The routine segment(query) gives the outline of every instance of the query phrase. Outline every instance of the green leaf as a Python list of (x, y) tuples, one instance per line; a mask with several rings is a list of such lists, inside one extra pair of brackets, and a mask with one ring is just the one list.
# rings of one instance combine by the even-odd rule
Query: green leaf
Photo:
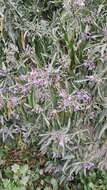
[(29, 176), (25, 176), (21, 178), (23, 179), (19, 182), (23, 185), (26, 186), (29, 180)]
[(58, 184), (56, 179), (54, 178), (51, 179), (51, 183), (53, 186), (53, 190), (58, 190)]
[(89, 186), (92, 190), (96, 189), (93, 187), (95, 187), (93, 183), (91, 181), (89, 184)]

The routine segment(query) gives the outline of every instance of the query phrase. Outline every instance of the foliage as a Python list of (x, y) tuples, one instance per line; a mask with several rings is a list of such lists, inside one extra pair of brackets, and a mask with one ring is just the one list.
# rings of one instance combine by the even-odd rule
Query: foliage
[(91, 0), (87, 1), (83, 0), (15, 0), (0, 0), (0, 161), (1, 173), (0, 178), (1, 182), (0, 187), (5, 190), (25, 190), (29, 189), (46, 190), (56, 190), (60, 188), (62, 190), (83, 190), (107, 190), (107, 176), (106, 169), (107, 157), (106, 148), (107, 142), (106, 138), (107, 134), (107, 87), (106, 82), (107, 66), (107, 28), (106, 24), (107, 2), (100, 0)]

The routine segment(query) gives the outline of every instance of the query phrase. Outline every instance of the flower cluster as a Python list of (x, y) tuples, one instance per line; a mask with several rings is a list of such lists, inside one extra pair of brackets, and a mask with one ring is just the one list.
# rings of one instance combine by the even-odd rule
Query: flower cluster
[[(106, 126), (107, 90), (106, 86), (107, 74), (107, 44), (106, 3), (100, 6), (97, 1), (85, 0), (53, 0), (47, 1), (43, 0), (36, 3), (36, 15), (33, 7), (35, 7), (35, 1), (31, 1), (27, 4), (22, 2), (23, 0), (16, 1), (12, 0), (12, 3), (7, 3), (3, 1), (0, 5), (3, 4), (3, 9), (0, 7), (0, 31), (3, 27), (0, 42), (0, 130), (0, 151), (3, 152), (3, 161), (10, 165), (9, 160), (7, 162), (8, 152), (13, 149), (20, 151), (22, 165), (27, 160), (29, 167), (33, 169), (31, 173), (39, 172), (34, 169), (39, 165), (43, 167), (43, 171), (39, 171), (40, 175), (44, 175), (45, 163), (51, 162), (55, 167), (53, 173), (59, 175), (58, 182), (62, 187), (64, 183), (66, 188), (72, 186), (71, 181), (73, 180), (72, 175), (75, 176), (74, 180), (78, 180), (79, 174), (84, 171), (88, 174), (87, 170), (91, 170), (96, 166), (93, 162), (97, 163), (97, 170), (100, 164), (100, 158), (102, 163), (106, 157), (102, 155), (98, 158), (96, 154), (103, 144), (106, 139)], [(35, 189), (37, 182), (37, 189), (48, 189), (52, 187), (55, 179), (52, 179), (51, 184), (43, 184), (43, 180), (38, 178), (35, 182), (35, 187), (33, 188), (33, 181), (28, 183), (25, 189), (29, 189), (29, 184), (32, 184), (32, 189)], [(32, 164), (38, 152), (43, 156), (38, 155), (39, 162), (32, 168)], [(0, 165), (3, 176), (6, 176), (5, 171), (8, 167), (4, 165)], [(84, 189), (80, 182), (78, 189)], [(9, 186), (15, 188), (18, 184), (11, 183), (15, 186)], [(4, 184), (0, 188), (7, 189)], [(24, 156), (25, 149), (28, 154)], [(58, 186), (58, 189), (65, 189)], [(1, 21), (3, 15), (3, 24)], [(9, 182), (12, 183), (12, 178)], [(76, 179), (76, 174), (78, 175)]]
[(91, 101), (91, 97), (89, 93), (88, 92), (84, 90), (79, 90), (81, 91), (77, 91), (75, 95), (76, 95), (77, 100), (80, 102), (89, 103)]
[(45, 87), (43, 86), (47, 87), (49, 83), (49, 77), (48, 72), (45, 71), (40, 69), (35, 69), (31, 71), (28, 76), (28, 82), (29, 84), (34, 85), (38, 87)]
[(92, 34), (90, 32), (86, 32), (82, 34), (82, 38), (85, 40), (91, 40), (92, 38)]
[(60, 95), (61, 99), (59, 103), (59, 108), (62, 110), (66, 110), (68, 108), (73, 109), (74, 112), (81, 110), (81, 104), (84, 103), (86, 104), (90, 103), (91, 99), (91, 95), (86, 91), (83, 89), (84, 90), (79, 90), (73, 95), (69, 95), (63, 88), (60, 92), (59, 97)]
[(86, 76), (86, 78), (87, 80), (95, 83), (100, 84), (103, 82), (102, 79), (95, 75), (89, 75), (91, 76)]
[(70, 107), (72, 104), (72, 99), (71, 95), (70, 95), (63, 89), (62, 89), (59, 94), (59, 95), (61, 98), (60, 102), (59, 103), (59, 108), (62, 109), (66, 110), (66, 108)]
[(88, 170), (92, 170), (91, 169), (95, 168), (95, 164), (92, 162), (87, 162), (89, 163), (84, 163), (83, 165), (83, 169), (84, 168)]
[(10, 97), (9, 99), (9, 103), (12, 108), (16, 107), (18, 105), (19, 101), (18, 97), (12, 96), (14, 97)]

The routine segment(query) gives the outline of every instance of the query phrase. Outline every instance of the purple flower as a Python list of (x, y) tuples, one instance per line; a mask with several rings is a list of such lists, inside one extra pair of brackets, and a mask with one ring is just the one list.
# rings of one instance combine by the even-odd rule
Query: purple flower
[(86, 76), (86, 80), (87, 79), (92, 82), (94, 82), (98, 84), (101, 84), (102, 83), (102, 79), (97, 76), (93, 75), (89, 76)]
[(84, 163), (83, 166), (84, 169), (90, 170), (94, 168), (95, 168), (95, 164), (92, 162), (86, 162), (88, 163)]
[(59, 93), (59, 96), (63, 98), (65, 98), (67, 96), (67, 92), (63, 89), (61, 89)]
[(60, 98), (61, 96), (61, 101), (59, 103), (59, 107), (63, 109), (65, 109), (70, 106), (71, 106), (72, 100), (72, 99), (71, 95), (67, 94), (67, 92), (63, 89), (62, 89), (59, 94)]
[(59, 108), (61, 108), (61, 110), (66, 110), (69, 106), (69, 108), (73, 108), (73, 111), (76, 112), (80, 110), (80, 102), (78, 102), (75, 96), (72, 96), (68, 94), (67, 93), (63, 88), (62, 91), (61, 89), (59, 96), (60, 94), (61, 99), (59, 103)]
[(82, 34), (82, 38), (85, 40), (89, 40), (92, 39), (92, 34), (89, 32), (84, 33)]
[(2, 94), (8, 92), (8, 89), (5, 87), (1, 88), (0, 89), (0, 94)]
[(83, 101), (85, 103), (89, 103), (91, 101), (91, 97), (87, 91), (83, 90), (79, 91), (76, 92), (76, 97), (79, 102)]
[(17, 97), (10, 97), (9, 102), (10, 104), (13, 108), (18, 105), (19, 101)]
[(88, 70), (92, 70), (95, 69), (96, 65), (95, 64), (93, 61), (88, 59), (88, 61), (87, 59), (84, 63), (84, 65)]
[(34, 81), (34, 84), (40, 87), (42, 87), (46, 85), (48, 83), (44, 80), (46, 79), (38, 79)]
[(20, 92), (21, 88), (21, 85), (20, 84), (16, 84), (16, 85), (11, 87), (10, 85), (9, 90), (10, 93), (15, 95), (15, 94)]
[(24, 84), (26, 85), (20, 86), (20, 90), (23, 95), (24, 93), (25, 97), (28, 93), (30, 89), (30, 85), (28, 84)]
[(34, 85), (36, 85), (38, 87), (45, 87), (43, 86), (47, 87), (49, 83), (49, 74), (47, 70), (46, 71), (41, 69), (37, 69), (33, 70), (29, 73), (28, 78), (28, 83)]
[(70, 106), (71, 106), (71, 97), (69, 96), (67, 97), (62, 99), (61, 103), (61, 107), (63, 107), (65, 109)]
[(80, 108), (79, 104), (75, 104), (74, 102), (73, 107), (73, 111), (76, 112), (80, 110)]

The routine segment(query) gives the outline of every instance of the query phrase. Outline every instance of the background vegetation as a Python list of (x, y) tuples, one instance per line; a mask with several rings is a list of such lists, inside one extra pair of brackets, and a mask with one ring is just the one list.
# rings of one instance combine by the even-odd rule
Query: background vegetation
[(0, 0), (0, 190), (95, 190), (107, 190), (107, 101), (107, 24), (107, 0), (14, 0)]

